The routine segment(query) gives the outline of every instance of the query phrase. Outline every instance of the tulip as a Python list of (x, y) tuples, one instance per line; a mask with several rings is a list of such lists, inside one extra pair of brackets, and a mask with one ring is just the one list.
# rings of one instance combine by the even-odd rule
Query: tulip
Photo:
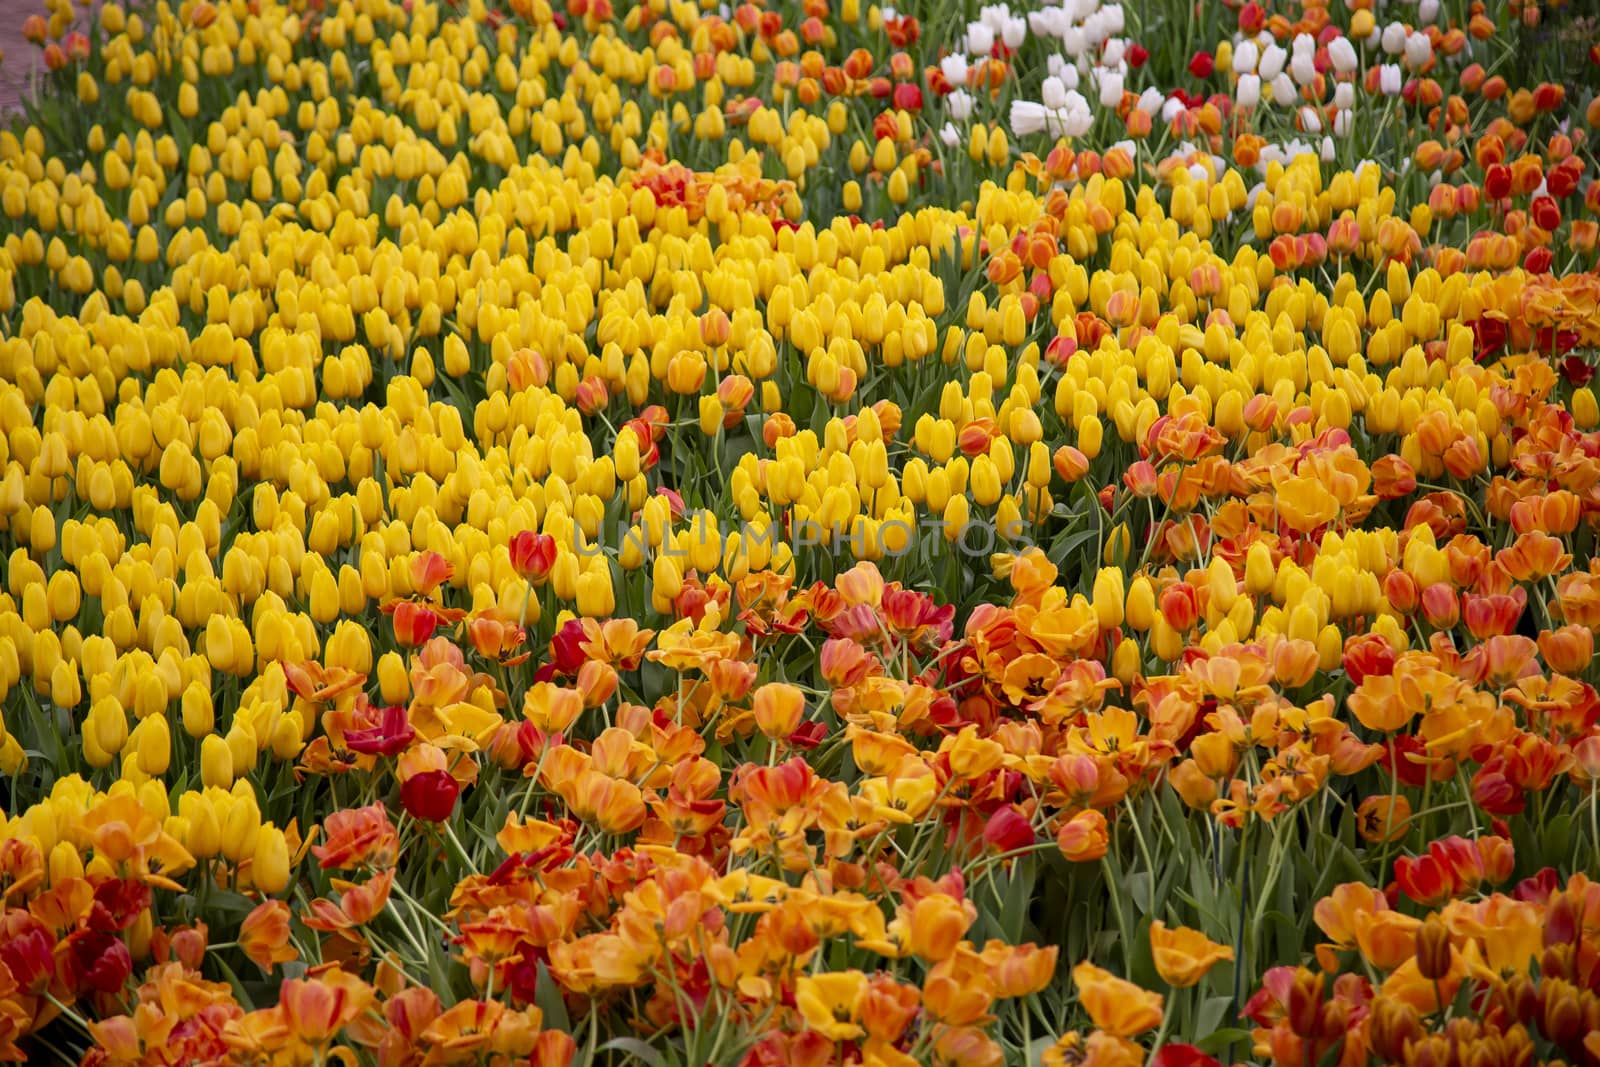
[(1097, 811), (1090, 810), (1081, 812), (1064, 822), (1057, 833), (1057, 843), (1063, 855), (1071, 862), (1092, 862), (1100, 859), (1107, 853), (1108, 841), (1105, 817)]
[(401, 783), (401, 802), (407, 813), (421, 821), (439, 823), (448, 821), (452, 816), (461, 787), (447, 770), (432, 770), (413, 775)]
[(773, 739), (786, 738), (798, 728), (805, 711), (804, 694), (797, 687), (784, 683), (772, 683), (756, 689), (753, 699), (753, 712), (757, 728), (766, 736)]
[(1199, 931), (1186, 927), (1168, 928), (1159, 920), (1151, 923), (1149, 935), (1157, 972), (1168, 985), (1179, 988), (1194, 986), (1219, 962), (1234, 959), (1233, 948), (1212, 942)]

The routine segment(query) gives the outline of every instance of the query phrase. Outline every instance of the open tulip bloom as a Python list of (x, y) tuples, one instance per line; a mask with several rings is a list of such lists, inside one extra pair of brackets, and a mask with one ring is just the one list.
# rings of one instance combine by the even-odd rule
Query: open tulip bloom
[(30, 0), (0, 70), (28, 90), (0, 126), (0, 1061), (133, 1065), (1042, 1067), (1600, 1067), (1600, 562), (1599, 20), (1580, 0), (1028, 1), (891, 8), (865, 0), (140, 0)]

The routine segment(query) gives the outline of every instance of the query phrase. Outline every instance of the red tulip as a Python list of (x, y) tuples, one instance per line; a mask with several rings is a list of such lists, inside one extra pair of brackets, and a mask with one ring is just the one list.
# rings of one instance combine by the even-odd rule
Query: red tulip
[(557, 553), (557, 544), (553, 536), (532, 531), (521, 531), (513, 537), (508, 546), (512, 565), (518, 574), (536, 582), (541, 581), (547, 577), (554, 564)]
[(1203, 1052), (1194, 1045), (1184, 1044), (1164, 1044), (1151, 1058), (1150, 1067), (1220, 1067), (1219, 1061)]
[(345, 731), (344, 739), (345, 747), (354, 752), (365, 754), (392, 756), (404, 750), (415, 737), (415, 730), (410, 724), (408, 710), (402, 706), (389, 706), (382, 709), (378, 725), (369, 728)]
[(1404, 893), (1417, 903), (1427, 906), (1438, 905), (1450, 899), (1457, 890), (1455, 877), (1449, 866), (1430, 854), (1418, 857), (1401, 856), (1395, 860), (1395, 879)]
[(1501, 163), (1496, 163), (1488, 168), (1485, 179), (1484, 186), (1486, 194), (1493, 200), (1502, 200), (1510, 195), (1512, 186), (1512, 175), (1509, 167)]
[(60, 975), (74, 993), (96, 992), (108, 994), (121, 993), (132, 972), (132, 957), (125, 943), (113, 934), (82, 928), (68, 936), (63, 944), (64, 954), (60, 960)]
[(1036, 835), (1032, 825), (1013, 805), (999, 808), (988, 820), (982, 833), (986, 843), (998, 852), (1005, 853), (1017, 851), (1035, 843)]
[(427, 641), (433, 634), (440, 622), (439, 616), (428, 607), (411, 601), (401, 601), (395, 606), (393, 617), (396, 639), (403, 647), (416, 647)]
[(406, 811), (419, 820), (438, 823), (448, 820), (453, 812), (461, 787), (448, 772), (442, 769), (415, 774), (401, 785), (401, 801)]

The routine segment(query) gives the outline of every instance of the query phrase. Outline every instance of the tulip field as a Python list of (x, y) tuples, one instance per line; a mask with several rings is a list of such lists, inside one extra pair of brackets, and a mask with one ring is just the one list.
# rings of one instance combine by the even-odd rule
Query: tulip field
[(0, 116), (0, 1062), (192, 1067), (785, 1067), (1600, 1067), (1600, 399), (1600, 7), (1587, 0), (940, 0), (899, 9), (851, 0), (40, 0), (2, 5), (21, 42), (0, 63), (34, 73), (20, 106)]

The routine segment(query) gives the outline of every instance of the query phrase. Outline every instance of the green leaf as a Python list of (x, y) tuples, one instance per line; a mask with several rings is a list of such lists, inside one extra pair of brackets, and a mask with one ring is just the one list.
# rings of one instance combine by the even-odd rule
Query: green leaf
[[(1124, 881), (1124, 887), (1141, 914), (1150, 916), (1152, 909), (1151, 878), (1149, 872), (1139, 872), (1127, 876)], [(1115, 886), (1112, 891), (1117, 891)]]
[(1574, 828), (1574, 821), (1571, 813), (1547, 818), (1543, 827), (1543, 858), (1546, 865), (1569, 870), (1575, 851), (1573, 844)]
[(1217, 1028), (1223, 1020), (1233, 1003), (1233, 998), (1229, 996), (1214, 996), (1201, 1001), (1194, 1015), (1192, 1030), (1192, 1034), (1210, 1034), (1216, 1032)]
[(559, 987), (545, 964), (541, 962), (538, 966), (534, 1003), (543, 1014), (543, 1027), (570, 1033), (571, 1025)]
[[(628, 1037), (616, 1037), (594, 1048), (594, 1054), (616, 1050), (625, 1053), (650, 1067), (665, 1067), (666, 1061), (659, 1051), (638, 1038)], [(592, 1057), (590, 1063), (594, 1062)]]
[(1034, 864), (1025, 857), (1017, 860), (1010, 873), (1009, 883), (1003, 895), (1004, 902), (998, 920), (1005, 940), (1012, 944), (1017, 944), (1023, 941), (1036, 875)]
[(1266, 913), (1263, 919), (1263, 929), (1257, 932), (1260, 937), (1256, 955), (1260, 956), (1264, 952), (1270, 953), (1273, 958), (1283, 961), (1298, 961), (1301, 955), (1301, 937), (1299, 925), (1289, 916), (1280, 911), (1273, 910)]
[(1208, 1054), (1215, 1054), (1226, 1049), (1232, 1044), (1250, 1041), (1250, 1034), (1247, 1030), (1235, 1028), (1217, 1030), (1205, 1037), (1193, 1042), (1197, 1047)]

